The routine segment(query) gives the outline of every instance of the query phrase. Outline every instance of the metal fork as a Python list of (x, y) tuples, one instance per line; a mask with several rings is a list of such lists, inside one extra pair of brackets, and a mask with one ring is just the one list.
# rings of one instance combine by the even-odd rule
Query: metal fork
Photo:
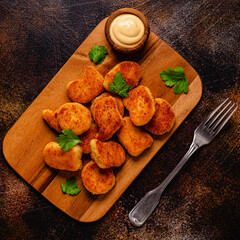
[(193, 140), (188, 151), (181, 160), (163, 182), (156, 188), (147, 193), (136, 205), (129, 214), (129, 219), (131, 223), (135, 226), (142, 226), (151, 214), (158, 204), (161, 196), (163, 192), (168, 185), (181, 169), (193, 153), (197, 150), (202, 146), (210, 143), (214, 138), (220, 131), (228, 121), (231, 117), (238, 107), (235, 103), (233, 103), (227, 99), (220, 104), (195, 130)]

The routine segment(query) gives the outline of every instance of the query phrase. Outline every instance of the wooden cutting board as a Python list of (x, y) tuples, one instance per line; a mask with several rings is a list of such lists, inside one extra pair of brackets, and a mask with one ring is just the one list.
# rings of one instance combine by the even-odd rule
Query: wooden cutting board
[[(201, 97), (202, 91), (202, 85), (200, 77), (187, 61), (182, 58), (178, 53), (152, 32), (150, 34), (148, 42), (145, 48), (137, 54), (129, 55), (123, 55), (113, 51), (106, 40), (104, 33), (104, 28), (106, 20), (105, 18), (93, 31), (70, 58), (9, 131), (5, 137), (3, 143), (3, 152), (7, 161), (17, 173), (54, 205), (73, 218), (82, 222), (91, 222), (100, 219), (110, 208), (148, 163), (175, 131), (197, 104)], [(45, 108), (54, 110), (64, 103), (70, 102), (66, 92), (66, 86), (68, 82), (79, 78), (88, 65), (95, 66), (103, 76), (115, 65), (120, 62), (126, 60), (130, 60), (138, 62), (142, 68), (143, 74), (141, 84), (149, 87), (155, 97), (160, 97), (165, 99), (172, 105), (176, 115), (176, 122), (171, 132), (161, 136), (154, 136), (154, 142), (151, 147), (138, 157), (133, 157), (127, 156), (127, 162), (121, 167), (114, 169), (116, 180), (116, 185), (110, 192), (104, 195), (92, 195), (83, 186), (80, 175), (82, 170), (74, 172), (61, 171), (52, 169), (45, 164), (43, 159), (42, 152), (46, 144), (51, 141), (55, 141), (57, 134), (52, 130), (48, 126), (42, 118), (42, 112)], [(165, 86), (159, 75), (162, 70), (166, 70), (170, 67), (174, 68), (178, 66), (183, 67), (190, 84), (188, 93), (179, 95), (173, 94), (173, 88), (169, 88)], [(96, 43), (107, 47), (109, 53), (104, 61), (102, 65), (96, 65), (89, 60), (88, 52)], [(70, 176), (75, 176), (79, 186), (82, 190), (77, 196), (70, 196), (62, 193), (60, 186), (60, 182), (65, 182)], [(83, 164), (86, 164), (90, 159), (89, 155), (84, 156)]]

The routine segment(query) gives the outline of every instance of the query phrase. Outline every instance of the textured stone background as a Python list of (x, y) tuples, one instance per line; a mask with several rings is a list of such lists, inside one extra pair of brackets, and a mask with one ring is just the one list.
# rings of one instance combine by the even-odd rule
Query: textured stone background
[(239, 47), (239, 2), (235, 0), (191, 0), (136, 0), (132, 1), (104, 0), (44, 0), (40, 1), (26, 0), (0, 0), (0, 141), (2, 141), (6, 133), (99, 22), (116, 10), (123, 7), (133, 7), (143, 12), (149, 20), (151, 29), (185, 58), (196, 70), (202, 78), (203, 86), (203, 95), (201, 101), (167, 143), (103, 218), (97, 222), (88, 224), (77, 222), (60, 211), (25, 182), (13, 171), (4, 158), (1, 143), (0, 159), (0, 239), (149, 239), (193, 239), (197, 240), (218, 239), (240, 239), (239, 166), (240, 144), (239, 109), (224, 129), (211, 144), (199, 150), (186, 165), (165, 192), (158, 207), (143, 227), (135, 228), (128, 221), (128, 213), (146, 192), (157, 186), (170, 172), (186, 152), (192, 140), (193, 131), (201, 121), (218, 103), (227, 97), (240, 104), (239, 67), (240, 58)]

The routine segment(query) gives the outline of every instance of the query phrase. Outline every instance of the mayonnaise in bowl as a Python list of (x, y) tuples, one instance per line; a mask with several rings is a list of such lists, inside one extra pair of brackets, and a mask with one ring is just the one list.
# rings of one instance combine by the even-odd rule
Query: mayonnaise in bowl
[(105, 35), (108, 42), (113, 49), (119, 52), (124, 53), (134, 53), (142, 49), (146, 44), (150, 33), (150, 29), (148, 21), (144, 14), (137, 10), (132, 8), (123, 8), (117, 10), (110, 15), (107, 20), (105, 24)]
[(137, 46), (138, 44), (142, 39), (144, 35), (144, 32), (145, 28), (143, 23), (142, 20), (135, 15), (133, 14), (121, 14), (112, 21), (109, 31), (110, 31), (110, 36), (113, 42), (121, 47), (130, 48)]

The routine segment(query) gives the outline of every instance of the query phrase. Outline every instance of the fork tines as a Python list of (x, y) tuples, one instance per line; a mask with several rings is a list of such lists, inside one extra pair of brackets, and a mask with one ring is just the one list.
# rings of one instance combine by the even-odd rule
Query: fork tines
[(227, 122), (231, 117), (238, 107), (237, 105), (227, 98), (227, 99), (220, 104), (206, 119), (203, 123), (205, 127), (209, 129), (211, 133), (212, 132), (219, 132), (222, 128)]

